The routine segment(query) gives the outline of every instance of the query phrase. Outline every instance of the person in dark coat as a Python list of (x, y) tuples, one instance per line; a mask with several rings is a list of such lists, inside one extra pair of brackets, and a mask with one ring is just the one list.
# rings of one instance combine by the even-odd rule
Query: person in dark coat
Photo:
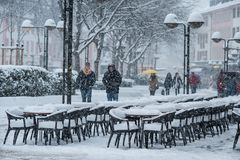
[(191, 92), (193, 93), (197, 93), (196, 92), (197, 87), (200, 82), (199, 77), (193, 72), (192, 72), (189, 79), (191, 88)]
[(225, 80), (226, 91), (226, 96), (231, 96), (236, 95), (236, 83), (237, 85), (236, 81), (236, 77), (233, 75), (228, 75), (227, 78), (225, 78), (224, 82)]
[(171, 73), (169, 73), (171, 72), (167, 73), (164, 83), (165, 91), (166, 95), (169, 95), (170, 93), (170, 89), (172, 86), (172, 84), (173, 82)]
[(108, 64), (108, 71), (106, 71), (102, 80), (102, 81), (106, 88), (107, 97), (108, 101), (118, 101), (119, 88), (121, 84), (122, 80), (121, 74), (115, 69), (115, 65), (114, 64), (110, 64), (109, 66)]
[(180, 94), (180, 88), (183, 83), (181, 78), (178, 72), (176, 72), (174, 77), (173, 80), (173, 86), (175, 89), (175, 95)]
[(223, 70), (221, 70), (217, 79), (217, 86), (218, 96), (220, 97), (224, 97), (224, 75)]
[(90, 63), (88, 62), (86, 62), (84, 69), (81, 70), (78, 76), (79, 84), (80, 89), (82, 98), (82, 102), (91, 102), (92, 92), (92, 88), (94, 85), (96, 81), (95, 73), (91, 70), (90, 65)]

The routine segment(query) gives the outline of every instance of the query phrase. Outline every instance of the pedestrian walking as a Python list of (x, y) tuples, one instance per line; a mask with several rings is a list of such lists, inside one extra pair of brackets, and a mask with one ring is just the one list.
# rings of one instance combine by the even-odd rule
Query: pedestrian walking
[(190, 79), (189, 78), (191, 88), (191, 92), (194, 93), (196, 93), (197, 87), (200, 82), (199, 77), (193, 72), (191, 72)]
[(170, 88), (172, 87), (173, 81), (172, 83), (173, 79), (172, 81), (172, 76), (170, 72), (168, 73), (167, 73), (164, 83), (165, 91), (166, 95), (169, 95), (170, 93)]
[(106, 71), (102, 80), (102, 81), (106, 88), (107, 97), (108, 101), (118, 101), (119, 88), (121, 84), (122, 80), (121, 74), (117, 71), (114, 64), (110, 64), (112, 65), (108, 65), (108, 71)]
[(157, 77), (155, 73), (153, 73), (150, 75), (149, 82), (149, 86), (150, 96), (154, 96), (156, 91), (159, 87), (159, 86), (158, 82), (159, 84)]
[(236, 81), (236, 77), (233, 75), (228, 75), (227, 78), (225, 78), (224, 82), (225, 80), (226, 91), (226, 96), (231, 96), (236, 95), (237, 91), (236, 90), (236, 85), (237, 85)]
[(217, 86), (218, 96), (220, 97), (224, 97), (224, 78), (225, 80), (223, 70), (221, 70), (217, 79)]
[(85, 66), (80, 72), (78, 76), (79, 85), (81, 93), (82, 98), (82, 102), (91, 102), (92, 92), (92, 88), (94, 85), (96, 81), (95, 73), (91, 70), (90, 65), (90, 64), (91, 63), (87, 62), (86, 61)]
[(173, 80), (173, 86), (175, 89), (175, 95), (176, 95), (180, 94), (180, 90), (181, 86), (183, 83), (181, 78), (178, 72), (176, 72), (174, 77)]

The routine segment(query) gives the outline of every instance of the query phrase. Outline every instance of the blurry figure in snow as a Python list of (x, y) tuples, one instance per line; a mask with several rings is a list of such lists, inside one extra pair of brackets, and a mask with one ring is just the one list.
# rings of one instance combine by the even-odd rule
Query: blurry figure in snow
[(192, 71), (189, 79), (191, 88), (191, 92), (194, 93), (196, 93), (196, 90), (199, 83), (200, 83), (200, 79), (199, 78), (201, 77), (198, 76), (193, 72)]
[(236, 90), (236, 85), (237, 85), (236, 81), (236, 77), (233, 75), (228, 75), (224, 80), (225, 84), (224, 82), (224, 86), (226, 87), (226, 96), (231, 96), (236, 95), (237, 91)]
[(150, 78), (148, 82), (149, 82), (149, 87), (150, 95), (153, 96), (155, 95), (155, 91), (159, 88), (158, 82), (156, 74), (152, 73), (150, 76)]
[(163, 89), (162, 88), (161, 95), (165, 95), (165, 90)]
[(165, 91), (166, 95), (169, 95), (170, 93), (170, 89), (172, 86), (172, 82), (173, 84), (172, 80), (173, 82), (172, 77), (172, 76), (170, 72), (168, 73), (167, 73), (164, 83)]
[(80, 72), (78, 76), (79, 84), (80, 89), (82, 98), (82, 102), (91, 102), (92, 92), (92, 88), (94, 85), (96, 81), (95, 74), (91, 69), (90, 67), (90, 63), (86, 61), (85, 66)]
[(223, 70), (221, 70), (217, 79), (217, 86), (218, 96), (220, 97), (224, 97), (224, 75)]
[(182, 84), (182, 80), (178, 72), (176, 72), (174, 77), (173, 80), (173, 86), (175, 89), (175, 95), (180, 94), (180, 88), (183, 83)]
[(110, 64), (109, 66), (108, 64), (108, 69), (107, 73), (106, 71), (102, 80), (103, 84), (106, 86), (106, 90), (107, 96), (108, 101), (118, 101), (119, 88), (122, 82), (122, 78), (119, 72), (115, 69), (115, 65), (114, 64)]

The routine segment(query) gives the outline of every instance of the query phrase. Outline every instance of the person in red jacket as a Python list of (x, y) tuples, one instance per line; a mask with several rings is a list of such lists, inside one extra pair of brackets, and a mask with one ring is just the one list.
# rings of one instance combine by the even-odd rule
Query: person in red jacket
[(219, 97), (223, 97), (224, 95), (224, 75), (222, 70), (221, 70), (217, 79), (217, 87), (218, 95)]
[(193, 93), (197, 93), (196, 92), (197, 87), (200, 82), (200, 81), (197, 75), (193, 72), (191, 72), (190, 79), (191, 92)]

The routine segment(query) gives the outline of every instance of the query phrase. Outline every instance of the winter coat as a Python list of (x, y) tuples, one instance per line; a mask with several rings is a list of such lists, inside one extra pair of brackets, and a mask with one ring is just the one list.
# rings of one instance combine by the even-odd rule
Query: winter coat
[(224, 75), (222, 74), (223, 75), (219, 75), (217, 81), (217, 89), (219, 93), (223, 92), (224, 90)]
[(176, 89), (181, 87), (182, 83), (182, 80), (180, 76), (174, 76), (173, 81), (173, 85), (175, 89), (176, 87)]
[(81, 70), (78, 76), (78, 78), (79, 86), (81, 90), (86, 89), (88, 89), (92, 87), (92, 85), (93, 87), (96, 81), (95, 74), (93, 71), (88, 75), (87, 75), (82, 71), (84, 70)]
[(118, 71), (114, 69), (111, 73), (108, 69), (107, 73), (106, 71), (102, 80), (103, 83), (106, 87), (106, 92), (109, 93), (119, 93), (119, 86), (121, 85), (122, 79), (121, 75)]
[(154, 91), (158, 89), (159, 88), (158, 81), (156, 77), (155, 78), (151, 78), (150, 76), (149, 83), (149, 89), (150, 91)]
[(199, 77), (198, 79), (197, 75), (193, 74), (190, 76), (190, 85), (193, 87), (197, 87), (197, 86), (199, 83)]
[(173, 83), (172, 77), (171, 74), (167, 74), (167, 75), (164, 82), (164, 86), (166, 89), (170, 89), (172, 87)]
[(235, 95), (236, 93), (236, 86), (237, 82), (236, 84), (236, 78), (234, 77), (229, 77), (227, 81), (226, 80), (227, 84), (226, 82), (226, 89), (228, 97), (230, 95)]

